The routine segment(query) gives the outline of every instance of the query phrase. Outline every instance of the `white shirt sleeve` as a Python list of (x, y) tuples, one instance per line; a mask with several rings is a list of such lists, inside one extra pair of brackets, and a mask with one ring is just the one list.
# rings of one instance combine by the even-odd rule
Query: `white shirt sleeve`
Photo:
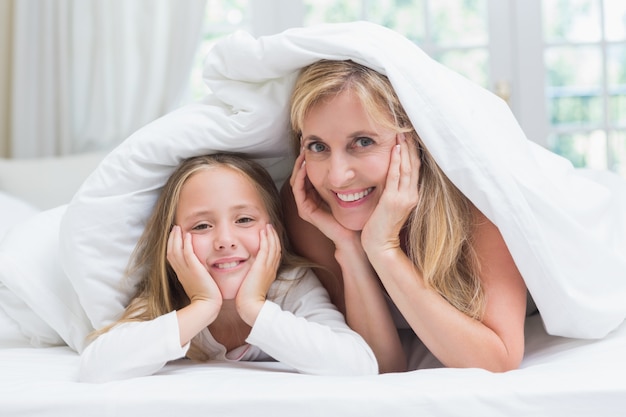
[(150, 375), (158, 371), (169, 361), (184, 357), (189, 347), (189, 343), (181, 348), (178, 323), (176, 312), (172, 311), (153, 320), (140, 322), (131, 322), (120, 324), (100, 336), (87, 346), (81, 356), (79, 380), (85, 382), (101, 382)]
[[(326, 375), (362, 375), (378, 373), (378, 365), (373, 351), (360, 335), (348, 327), (343, 316), (331, 302), (327, 292), (312, 271), (308, 270), (302, 278), (291, 281), (285, 295), (276, 297), (276, 302), (266, 301), (246, 341), (258, 347), (273, 358), (294, 368), (298, 371), (304, 373)], [(282, 303), (282, 308), (277, 303)]]

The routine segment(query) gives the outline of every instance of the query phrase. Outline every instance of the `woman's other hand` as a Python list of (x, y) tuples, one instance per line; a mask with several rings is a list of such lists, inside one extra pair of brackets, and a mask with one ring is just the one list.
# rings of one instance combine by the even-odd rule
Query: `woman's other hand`
[(361, 240), (364, 248), (370, 257), (373, 253), (389, 250), (400, 249), (400, 231), (406, 223), (411, 213), (419, 202), (419, 192), (418, 188), (419, 174), (421, 164), (417, 150), (412, 143), (408, 143), (403, 133), (398, 133), (397, 142), (391, 153), (391, 159), (384, 190), (376, 208), (368, 220), (362, 231)]

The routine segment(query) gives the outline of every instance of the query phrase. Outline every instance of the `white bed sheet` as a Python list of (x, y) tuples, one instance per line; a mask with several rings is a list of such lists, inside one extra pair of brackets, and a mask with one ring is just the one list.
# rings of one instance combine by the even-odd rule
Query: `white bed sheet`
[(67, 347), (39, 348), (0, 348), (0, 416), (103, 416), (238, 416), (395, 416), (550, 416), (625, 416), (626, 409), (626, 322), (604, 339), (596, 341), (571, 339), (547, 335), (538, 316), (532, 316), (527, 323), (527, 353), (520, 369), (500, 374), (474, 369), (433, 369), (365, 377), (326, 377), (291, 373), (277, 363), (195, 364), (182, 360), (169, 364), (156, 375), (102, 384), (77, 383), (79, 356)]

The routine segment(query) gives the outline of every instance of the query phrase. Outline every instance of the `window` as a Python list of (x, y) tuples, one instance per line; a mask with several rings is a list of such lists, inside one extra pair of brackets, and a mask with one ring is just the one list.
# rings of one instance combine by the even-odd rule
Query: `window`
[(211, 48), (217, 40), (240, 29), (251, 32), (252, 22), (250, 0), (208, 0), (205, 9), (204, 25), (202, 38), (195, 57), (190, 80), (190, 99), (195, 100), (199, 99), (208, 93), (208, 87), (203, 83), (202, 74), (203, 60)]
[(489, 41), (487, 7), (487, 0), (439, 0), (435, 1), (421, 0), (408, 1), (404, 0), (371, 1), (363, 0), (340, 1), (305, 0), (304, 24), (307, 26), (319, 23), (366, 20), (394, 29), (416, 43), (432, 57), (465, 76), (486, 87), (489, 85), (488, 50)]
[(570, 159), (575, 166), (609, 169), (626, 176), (626, 1), (621, 0), (279, 0), (209, 0), (207, 4), (206, 31), (194, 70), (193, 80), (194, 98), (207, 93), (201, 77), (202, 60), (215, 40), (238, 29), (244, 29), (256, 36), (280, 32), (286, 28), (328, 22), (367, 20), (389, 27), (407, 36), (438, 61), (506, 99), (529, 138)]
[(554, 151), (567, 157), (577, 166), (613, 170), (626, 176), (626, 3), (622, 0), (544, 0), (542, 4), (544, 36), (544, 55), (547, 110), (550, 127), (548, 146)]

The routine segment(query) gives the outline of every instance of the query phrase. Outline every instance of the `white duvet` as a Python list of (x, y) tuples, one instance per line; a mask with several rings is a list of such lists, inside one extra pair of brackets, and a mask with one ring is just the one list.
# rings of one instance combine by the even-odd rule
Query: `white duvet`
[[(82, 350), (81, 334), (116, 320), (131, 296), (135, 278), (125, 281), (121, 278), (132, 250), (162, 186), (173, 169), (183, 158), (222, 150), (246, 152), (267, 166), (278, 184), (288, 177), (293, 159), (288, 132), (288, 99), (298, 69), (319, 59), (352, 59), (388, 75), (421, 138), (450, 179), (499, 227), (537, 305), (549, 334), (580, 338), (602, 338), (617, 327), (626, 318), (626, 182), (615, 175), (574, 169), (567, 161), (544, 150), (525, 137), (504, 101), (430, 59), (414, 44), (389, 29), (363, 22), (292, 29), (280, 34), (257, 39), (240, 32), (218, 43), (205, 60), (204, 77), (212, 93), (200, 102), (183, 107), (143, 127), (110, 153), (83, 185), (70, 204), (52, 215), (60, 231), (53, 231), (42, 252), (55, 251), (58, 235), (60, 267), (40, 268), (28, 279), (50, 281), (50, 272), (62, 285), (49, 289), (65, 301), (61, 317), (80, 321), (80, 325), (63, 325), (64, 320), (53, 320), (55, 306), (30, 294), (19, 293), (27, 305), (38, 305), (48, 326), (77, 351)], [(6, 287), (14, 287), (19, 275), (0, 274)], [(60, 290), (72, 287), (70, 296)]]

